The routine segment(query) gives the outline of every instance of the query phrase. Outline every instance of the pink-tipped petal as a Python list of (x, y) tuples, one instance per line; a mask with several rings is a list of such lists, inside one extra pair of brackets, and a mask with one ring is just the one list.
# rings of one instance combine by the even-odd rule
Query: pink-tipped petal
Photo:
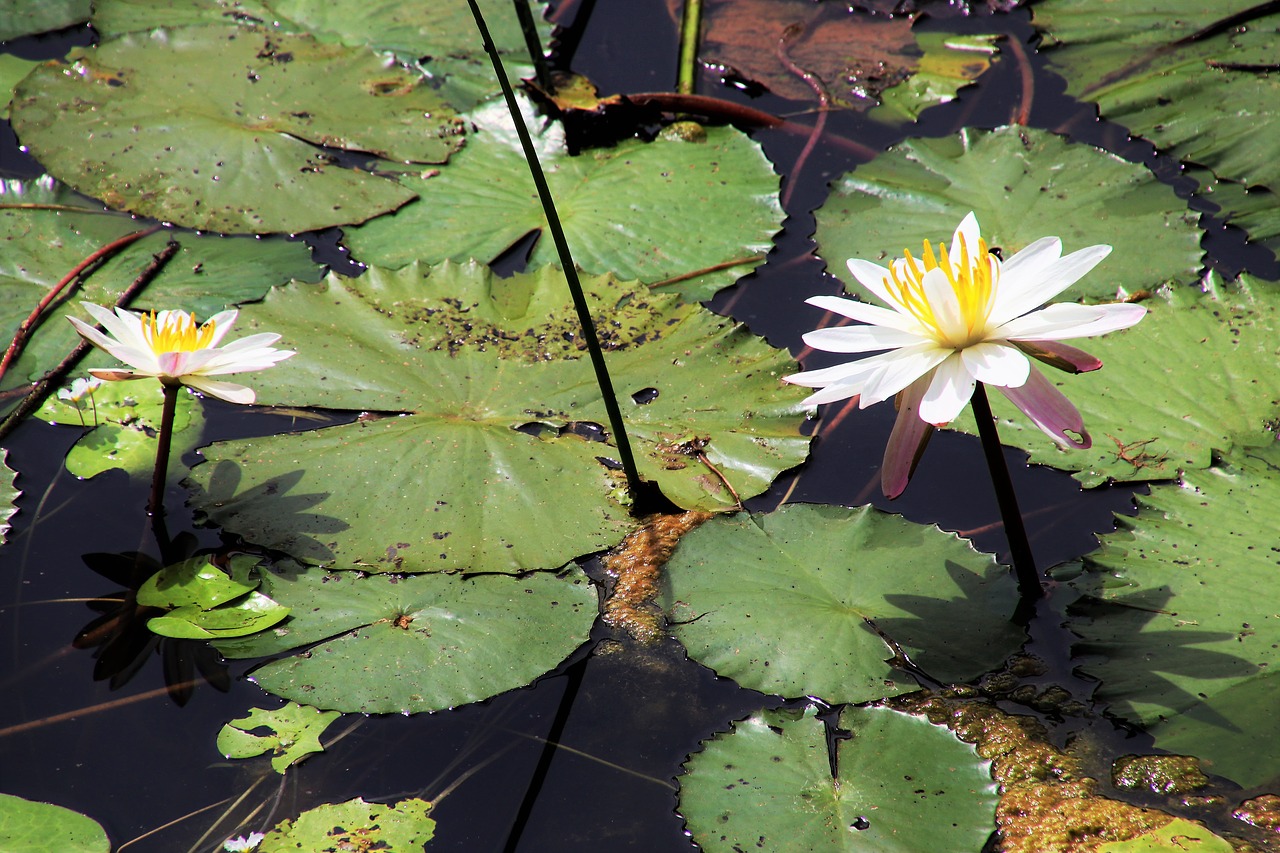
[(926, 376), (913, 383), (899, 395), (897, 417), (885, 450), (881, 471), (882, 491), (887, 498), (894, 499), (902, 494), (909, 482), (934, 430), (933, 425), (921, 419), (919, 412), (920, 401), (929, 386), (930, 377)]
[(955, 353), (936, 368), (931, 382), (921, 401), (920, 408), (920, 417), (930, 423), (937, 425), (943, 425), (954, 419), (971, 399), (975, 385), (975, 379), (968, 371), (959, 353)]
[(1056, 341), (1016, 341), (1011, 343), (1028, 355), (1044, 363), (1069, 373), (1077, 374), (1099, 369), (1103, 365), (1101, 360), (1082, 350)]
[(190, 352), (170, 352), (160, 354), (157, 358), (159, 375), (166, 377), (176, 378), (192, 372), (192, 363), (198, 354)]
[(983, 342), (961, 350), (961, 356), (969, 373), (978, 381), (991, 385), (1013, 387), (1022, 385), (1027, 379), (1031, 366), (1027, 356), (1014, 347), (1001, 343)]
[(90, 369), (88, 372), (95, 377), (101, 379), (111, 381), (124, 381), (141, 379), (146, 378), (155, 378), (149, 374), (142, 374), (127, 370), (97, 369)]
[(1016, 388), (1001, 388), (1002, 393), (1040, 429), (1057, 443), (1065, 448), (1086, 449), (1091, 446), (1091, 438), (1084, 427), (1082, 418), (1076, 407), (1034, 366), (1026, 383)]

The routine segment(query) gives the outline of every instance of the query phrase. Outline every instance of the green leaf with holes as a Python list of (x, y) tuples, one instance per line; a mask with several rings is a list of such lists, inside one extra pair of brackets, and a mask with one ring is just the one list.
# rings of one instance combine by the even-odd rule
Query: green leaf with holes
[(895, 655), (886, 639), (899, 646), (927, 675), (945, 683), (968, 680), (995, 666), (1024, 641), (1023, 632), (1008, 622), (1017, 601), (1016, 586), (1007, 571), (959, 537), (867, 506), (858, 509), (791, 504), (769, 514), (715, 518), (684, 536), (667, 567), (663, 604), (677, 636), (695, 660), (749, 688), (790, 697), (817, 696), (828, 702), (860, 702), (917, 689), (915, 682), (887, 662)]
[(679, 807), (698, 846), (708, 853), (731, 853), (742, 850), (913, 853), (928, 850), (980, 850), (995, 828), (996, 789), (987, 761), (978, 758), (972, 746), (959, 742), (946, 728), (932, 726), (926, 719), (876, 707), (847, 707), (835, 724), (851, 736), (837, 741), (834, 778), (825, 728), (811, 707), (802, 711), (763, 711), (735, 724), (731, 731), (704, 742), (702, 750), (690, 757), (681, 780)]
[(300, 850), (328, 853), (332, 851), (381, 850), (391, 853), (419, 853), (434, 836), (435, 821), (429, 817), (433, 807), (431, 802), (418, 799), (407, 799), (389, 804), (367, 803), (361, 797), (344, 803), (322, 805), (304, 812), (295, 820), (285, 820), (267, 834), (255, 851), (259, 853), (295, 853)]
[(955, 228), (969, 211), (975, 212), (988, 246), (999, 247), (1007, 257), (1047, 234), (1061, 237), (1065, 253), (1096, 244), (1110, 244), (1117, 248), (1097, 269), (1070, 288), (1064, 298), (1114, 299), (1119, 288), (1132, 291), (1193, 279), (1202, 263), (1197, 218), (1167, 185), (1157, 180), (1147, 168), (1041, 130), (1006, 126), (992, 131), (967, 129), (947, 138), (913, 140), (900, 144), (837, 180), (827, 201), (816, 213), (818, 253), (852, 294), (866, 296), (845, 265), (850, 257), (885, 263), (907, 248), (917, 254), (923, 240), (949, 243)]
[(1211, 468), (1187, 472), (1179, 484), (1153, 486), (1149, 496), (1138, 496), (1139, 516), (1118, 518), (1119, 531), (1100, 536), (1102, 548), (1085, 559), (1086, 572), (1070, 582), (1086, 596), (1071, 607), (1071, 630), (1081, 638), (1082, 669), (1102, 680), (1096, 697), (1117, 714), (1140, 723), (1154, 735), (1158, 748), (1199, 756), (1205, 769), (1249, 787), (1280, 781), (1280, 723), (1272, 711), (1280, 700), (1280, 615), (1259, 601), (1260, 591), (1272, 589), (1280, 577), (1280, 523), (1271, 509), (1280, 499), (1280, 448), (1273, 440), (1267, 447), (1235, 450)]
[[(569, 157), (560, 124), (543, 122), (531, 113), (525, 120), (541, 130), (537, 151), (576, 265), (590, 274), (613, 274), (678, 291), (691, 300), (704, 300), (761, 264), (784, 217), (778, 202), (778, 177), (757, 143), (733, 128), (708, 128), (698, 142), (663, 136), (651, 142), (632, 140)], [(523, 154), (504, 103), (483, 106), (472, 118), (479, 130), (445, 171), (402, 176), (401, 182), (423, 198), (388, 217), (346, 230), (346, 242), (360, 261), (399, 268), (413, 261), (436, 262), (444, 259), (492, 261), (529, 234), (539, 235), (528, 261), (532, 268), (559, 261)]]
[(461, 123), (418, 73), (386, 61), (373, 50), (320, 43), (308, 36), (232, 26), (202, 26), (126, 34), (72, 54), (67, 62), (47, 62), (18, 86), (10, 111), (15, 131), (50, 172), (78, 190), (116, 208), (197, 229), (234, 233), (298, 232), (361, 221), (404, 205), (416, 193), (389, 179), (342, 164), (319, 146), (405, 162), (440, 165), (461, 143)]
[[(253, 708), (246, 717), (232, 720), (223, 726), (217, 737), (217, 750), (228, 758), (244, 759), (270, 752), (272, 769), (283, 775), (287, 768), (309, 755), (324, 751), (319, 737), (341, 714), (336, 711), (322, 711), (314, 707), (290, 702), (283, 707), (273, 710)], [(254, 730), (265, 730), (265, 734), (254, 734)]]
[[(322, 285), (281, 288), (241, 314), (244, 325), (280, 333), (298, 356), (254, 378), (260, 403), (390, 413), (323, 430), (214, 444), (193, 472), (194, 504), (208, 520), (248, 540), (314, 563), (373, 571), (521, 571), (562, 562), (616, 544), (631, 526), (615, 447), (561, 272), (552, 268), (501, 280), (479, 264), (370, 271), (357, 280), (332, 276)], [(793, 362), (741, 327), (675, 297), (603, 276), (585, 281), (641, 475), (658, 483), (667, 497), (683, 507), (723, 511), (764, 490), (778, 473), (804, 460), (809, 439), (799, 434), (804, 392), (779, 383)]]
[(293, 616), (282, 625), (256, 636), (216, 643), (220, 652), (232, 658), (275, 656), (292, 650), (299, 653), (273, 660), (253, 672), (253, 681), (277, 696), (329, 710), (365, 713), (411, 713), (434, 711), (478, 701), (527, 684), (556, 666), (587, 639), (597, 611), (597, 594), (581, 570), (572, 567), (560, 573), (536, 572), (523, 576), (489, 575), (464, 576), (439, 574), (390, 576), (345, 572), (327, 574), (317, 569), (265, 572), (261, 592), (291, 608)]

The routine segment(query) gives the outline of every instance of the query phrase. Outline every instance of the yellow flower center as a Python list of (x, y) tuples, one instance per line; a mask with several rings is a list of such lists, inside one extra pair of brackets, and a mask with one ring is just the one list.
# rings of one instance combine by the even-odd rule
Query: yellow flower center
[(158, 312), (150, 312), (142, 317), (142, 333), (154, 353), (191, 352), (206, 348), (211, 344), (215, 333), (215, 323), (211, 321), (201, 326), (196, 323), (195, 314), (183, 314), (179, 312), (170, 312), (161, 324)]
[[(944, 244), (939, 243), (937, 256), (928, 240), (924, 241), (921, 261), (915, 258), (904, 248), (905, 268), (901, 277), (898, 269), (890, 268), (891, 277), (884, 280), (886, 287), (904, 309), (935, 335), (939, 342), (960, 348), (979, 342), (983, 334), (998, 276), (998, 265), (990, 264), (987, 244), (980, 237), (977, 254), (971, 257), (963, 235), (956, 235), (961, 253), (957, 263), (953, 263)], [(923, 286), (925, 274), (935, 269), (942, 269), (958, 303), (964, 334), (959, 340), (953, 334), (956, 328), (940, 321)], [(997, 275), (993, 279), (993, 266)]]

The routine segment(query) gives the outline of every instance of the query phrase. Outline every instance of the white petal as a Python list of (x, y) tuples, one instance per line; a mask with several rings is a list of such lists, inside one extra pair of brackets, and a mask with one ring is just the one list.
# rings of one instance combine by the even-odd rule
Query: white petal
[(122, 309), (111, 310), (89, 303), (81, 303), (82, 307), (101, 325), (108, 335), (121, 344), (138, 349), (149, 349), (141, 333), (141, 321), (137, 316)]
[(922, 342), (921, 337), (913, 333), (871, 325), (856, 326), (821, 329), (802, 335), (805, 344), (815, 349), (829, 352), (848, 353), (869, 352), (911, 346)]
[(893, 310), (849, 299), (832, 296), (816, 296), (807, 299), (806, 303), (864, 323), (907, 331), (914, 331), (920, 328), (918, 323), (912, 318)]
[(863, 382), (877, 372), (891, 359), (897, 357), (898, 353), (886, 353), (825, 368), (801, 372), (784, 378), (788, 383), (811, 387), (823, 387), (830, 384), (842, 384), (859, 383), (859, 394)]
[[(1022, 315), (1047, 302), (1069, 287), (1090, 271), (1111, 252), (1111, 247), (1106, 245), (1096, 245), (1072, 253), (1059, 259), (1054, 263), (1038, 271), (1035, 278), (1023, 282), (1016, 268), (1013, 273), (1015, 280), (1004, 294), (1004, 279), (1001, 285), (1002, 291), (988, 321), (994, 325), (999, 325)], [(1007, 269), (1002, 271), (1003, 276), (1011, 275)]]
[(203, 366), (199, 373), (206, 375), (219, 375), (243, 372), (256, 372), (272, 367), (277, 363), (294, 355), (294, 351), (277, 350), (269, 348), (241, 353), (236, 353), (234, 359), (226, 359), (216, 356)]
[(922, 399), (919, 410), (920, 416), (923, 420), (936, 425), (941, 425), (952, 421), (971, 399), (975, 384), (975, 380), (965, 366), (963, 359), (957, 354), (938, 365), (929, 388)]
[(183, 378), (183, 383), (204, 393), (237, 404), (252, 404), (256, 398), (255, 392), (251, 388), (226, 381), (214, 380), (199, 376), (189, 376)]
[(95, 346), (103, 350), (118, 360), (143, 372), (154, 375), (159, 369), (154, 354), (148, 349), (139, 349), (120, 343), (117, 339), (109, 337), (76, 318), (68, 317), (79, 334)]
[(877, 358), (884, 359), (883, 366), (867, 380), (860, 399), (860, 407), (864, 408), (892, 397), (952, 355), (954, 350), (929, 343), (913, 348), (904, 348)]
[(1127, 303), (1112, 303), (1093, 307), (1100, 309), (1105, 313), (1090, 324), (1061, 332), (1051, 337), (1043, 337), (1038, 340), (1060, 340), (1081, 337), (1092, 337), (1127, 328), (1134, 325), (1144, 317), (1147, 309), (1140, 305)]
[(231, 329), (238, 315), (238, 310), (225, 310), (214, 315), (207, 320), (202, 325), (214, 324), (214, 335), (207, 346), (216, 347)]
[(1026, 355), (1014, 347), (992, 342), (983, 342), (961, 350), (961, 356), (969, 373), (977, 380), (990, 385), (1005, 387), (1018, 387), (1026, 382), (1031, 369), (1030, 361)]
[(926, 300), (933, 312), (940, 333), (946, 338), (962, 343), (969, 333), (963, 317), (955, 291), (945, 272), (940, 268), (936, 268), (926, 273), (922, 282)]
[(1038, 239), (1014, 254), (1001, 264), (1002, 288), (1007, 279), (1036, 279), (1048, 265), (1057, 261), (1061, 256), (1062, 245), (1059, 238), (1051, 236)]
[(1099, 306), (1087, 306), (1074, 303), (1057, 303), (1009, 321), (991, 331), (987, 338), (992, 339), (1054, 339), (1051, 336), (1065, 330), (1086, 326), (1104, 315)]
[(220, 352), (233, 352), (255, 347), (268, 347), (280, 340), (282, 336), (274, 333), (256, 333), (240, 339), (235, 340), (220, 348)]
[(968, 255), (972, 259), (979, 250), (980, 240), (980, 229), (975, 214), (971, 211), (964, 217), (954, 233), (950, 249), (950, 258), (954, 264), (959, 264), (961, 257), (961, 237), (963, 236)]
[(851, 259), (846, 262), (848, 268), (855, 278), (866, 290), (889, 306), (893, 307), (899, 304), (886, 286), (886, 280), (891, 278), (890, 270), (872, 262), (859, 259)]
[(839, 383), (828, 386), (801, 401), (801, 405), (807, 407), (834, 402), (858, 396), (860, 388), (860, 383), (850, 384)]

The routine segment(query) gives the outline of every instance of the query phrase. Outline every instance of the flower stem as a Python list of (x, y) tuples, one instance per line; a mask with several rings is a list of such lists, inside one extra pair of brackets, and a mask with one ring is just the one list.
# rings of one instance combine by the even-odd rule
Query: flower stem
[(547, 60), (542, 50), (534, 16), (529, 6), (529, 0), (514, 0), (515, 11), (535, 73), (536, 82), (543, 91), (550, 91), (551, 84)]
[(1044, 594), (1010, 476), (1004, 457), (996, 426), (983, 383), (977, 382), (971, 403), (999, 507), (1020, 592), (1025, 601), (1040, 597)]
[(467, 0), (494, 69), (527, 161), (531, 175), (540, 198), (551, 236), (556, 247), (603, 399), (630, 496), (635, 503), (640, 502), (643, 486), (632, 452), (622, 415), (605, 363), (589, 308), (552, 197), (526, 125), (497, 51), (476, 0)]
[(689, 95), (695, 92), (697, 68), (697, 53), (700, 40), (701, 16), (701, 0), (685, 0), (681, 26), (678, 75), (676, 91), (681, 94)]
[(156, 517), (163, 514), (163, 500), (166, 487), (173, 427), (178, 393), (181, 386), (177, 383), (163, 383), (164, 398), (160, 428), (157, 439), (156, 461), (147, 511), (150, 516)]

